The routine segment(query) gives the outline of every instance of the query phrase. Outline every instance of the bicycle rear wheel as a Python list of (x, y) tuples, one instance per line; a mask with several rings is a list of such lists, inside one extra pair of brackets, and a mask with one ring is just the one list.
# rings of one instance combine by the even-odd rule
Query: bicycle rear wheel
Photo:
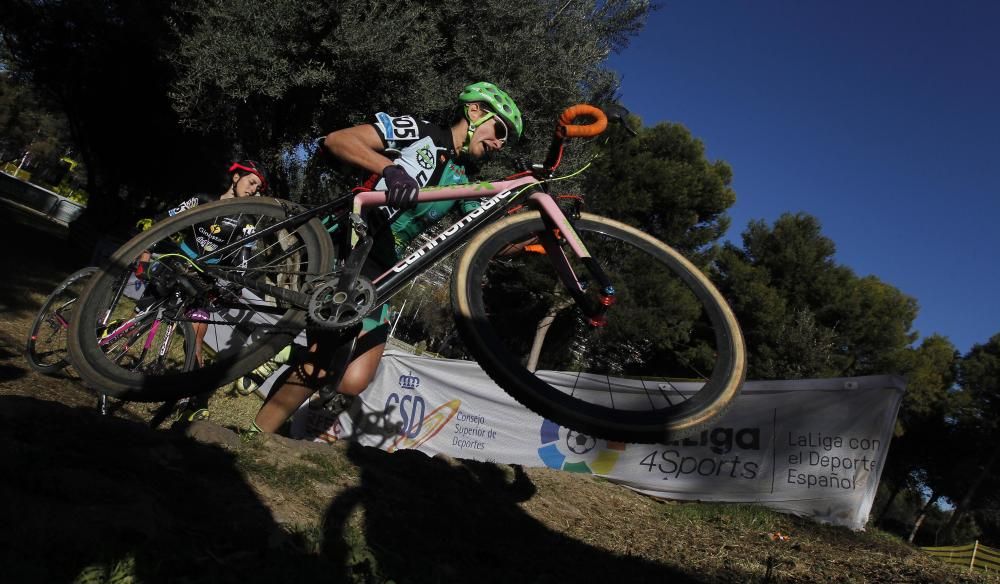
[[(69, 336), (70, 358), (86, 384), (99, 391), (118, 398), (135, 401), (166, 401), (193, 395), (222, 386), (258, 366), (288, 344), (306, 326), (306, 313), (275, 297), (255, 294), (233, 282), (243, 277), (294, 292), (304, 291), (312, 278), (329, 270), (333, 255), (332, 241), (320, 222), (314, 219), (294, 229), (279, 229), (250, 241), (246, 239), (285, 219), (293, 205), (273, 199), (256, 197), (249, 199), (230, 199), (199, 206), (159, 223), (122, 246), (94, 278), (82, 296)], [(157, 368), (139, 367), (124, 355), (135, 355), (135, 343), (119, 359), (109, 346), (109, 334), (125, 337), (126, 331), (95, 328), (92, 323), (127, 322), (137, 314), (154, 311), (162, 327), (179, 322), (185, 327), (205, 326), (203, 367), (189, 369), (187, 350), (179, 340), (161, 350), (168, 355)], [(119, 292), (142, 259), (149, 256), (146, 290), (139, 294), (126, 295)], [(222, 246), (247, 240), (241, 251), (197, 265), (192, 260)], [(245, 266), (237, 263), (242, 250), (249, 250)]]
[(91, 276), (98, 271), (97, 267), (90, 266), (76, 271), (59, 284), (47, 298), (39, 310), (31, 326), (25, 346), (25, 357), (30, 367), (43, 374), (52, 374), (62, 369), (68, 364), (67, 347), (68, 330), (76, 303)]
[[(539, 213), (529, 211), (503, 219), (477, 235), (460, 258), (452, 277), (452, 296), (457, 324), (467, 345), (485, 371), (514, 398), (537, 413), (572, 430), (610, 440), (645, 443), (669, 442), (699, 431), (723, 413), (741, 388), (746, 369), (745, 346), (737, 321), (720, 293), (695, 266), (667, 245), (627, 225), (595, 215), (585, 214), (574, 225), (584, 244), (611, 279), (616, 291), (604, 326), (592, 326), (577, 307), (541, 246), (533, 245), (545, 228)], [(564, 250), (577, 277), (587, 276), (587, 269), (562, 240)], [(585, 293), (597, 295), (596, 282)]]

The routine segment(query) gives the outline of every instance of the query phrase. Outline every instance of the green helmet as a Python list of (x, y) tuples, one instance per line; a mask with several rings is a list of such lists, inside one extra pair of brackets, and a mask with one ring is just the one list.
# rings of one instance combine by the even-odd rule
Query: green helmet
[(520, 138), (523, 132), (523, 121), (521, 113), (514, 101), (503, 91), (493, 84), (488, 82), (479, 82), (467, 85), (459, 96), (459, 100), (464, 103), (483, 102), (487, 105), (488, 109), (501, 118), (507, 125), (509, 129), (513, 129), (516, 138)]

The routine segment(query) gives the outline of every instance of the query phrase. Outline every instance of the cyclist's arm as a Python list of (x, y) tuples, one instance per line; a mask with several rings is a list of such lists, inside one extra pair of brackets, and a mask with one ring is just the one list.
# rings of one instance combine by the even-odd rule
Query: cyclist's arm
[(337, 158), (347, 163), (371, 172), (380, 175), (385, 167), (392, 164), (392, 160), (383, 154), (385, 147), (383, 140), (374, 126), (365, 124), (336, 131), (328, 135), (324, 141), (324, 146)]

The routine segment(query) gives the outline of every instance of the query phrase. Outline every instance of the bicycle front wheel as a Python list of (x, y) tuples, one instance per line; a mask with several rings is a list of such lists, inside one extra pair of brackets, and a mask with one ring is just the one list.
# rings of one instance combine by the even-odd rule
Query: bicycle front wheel
[(90, 277), (98, 271), (97, 267), (90, 266), (79, 270), (69, 276), (48, 296), (38, 312), (31, 326), (25, 346), (25, 357), (30, 367), (43, 374), (52, 374), (62, 369), (68, 364), (67, 347), (67, 338), (73, 311), (80, 296)]
[[(515, 399), (537, 413), (576, 432), (615, 441), (653, 443), (676, 440), (699, 431), (722, 414), (737, 394), (745, 378), (746, 360), (743, 337), (735, 317), (722, 296), (699, 269), (669, 246), (626, 224), (586, 213), (574, 225), (584, 245), (610, 278), (616, 292), (604, 326), (593, 326), (566, 289), (545, 249), (536, 244), (546, 228), (538, 212), (528, 212), (505, 218), (476, 235), (457, 263), (452, 282), (452, 296), (457, 324), (466, 344), (486, 372)], [(564, 240), (559, 240), (571, 268), (583, 280), (589, 272)], [(596, 295), (600, 286), (583, 281), (585, 295)]]
[[(271, 293), (281, 296), (283, 291), (305, 292), (312, 278), (329, 271), (333, 256), (332, 240), (316, 218), (296, 227), (260, 233), (287, 218), (292, 204), (258, 196), (248, 199), (228, 199), (195, 207), (154, 225), (122, 246), (94, 278), (81, 298), (70, 331), (69, 346), (72, 363), (86, 384), (103, 393), (130, 401), (167, 401), (193, 395), (225, 385), (267, 360), (291, 341), (306, 325), (306, 313), (283, 299), (265, 293), (255, 292), (236, 282), (252, 280), (270, 287)], [(237, 251), (224, 257), (202, 258), (217, 248), (244, 241)], [(145, 285), (131, 277), (140, 262), (148, 262)], [(203, 366), (191, 368), (191, 346), (202, 354)], [(196, 345), (188, 345), (188, 338), (202, 338)]]

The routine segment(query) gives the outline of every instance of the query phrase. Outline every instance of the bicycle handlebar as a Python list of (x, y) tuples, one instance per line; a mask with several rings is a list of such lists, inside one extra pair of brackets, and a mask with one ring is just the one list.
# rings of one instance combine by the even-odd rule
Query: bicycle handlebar
[[(591, 137), (599, 135), (607, 129), (608, 120), (602, 109), (586, 104), (578, 104), (568, 108), (560, 115), (557, 133), (562, 137)], [(582, 117), (593, 117), (594, 122), (584, 125), (574, 125), (573, 122)]]
[[(543, 167), (550, 173), (558, 167), (562, 158), (563, 144), (567, 138), (597, 136), (606, 130), (608, 123), (608, 118), (602, 110), (594, 106), (586, 104), (578, 104), (568, 108), (560, 115), (555, 134)], [(591, 123), (583, 125), (575, 125), (574, 122), (583, 117), (589, 117), (595, 119)]]

